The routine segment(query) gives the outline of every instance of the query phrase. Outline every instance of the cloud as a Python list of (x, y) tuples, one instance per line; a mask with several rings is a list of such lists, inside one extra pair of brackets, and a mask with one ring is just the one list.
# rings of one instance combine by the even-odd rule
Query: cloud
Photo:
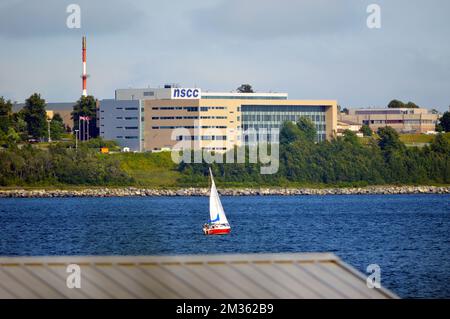
[(194, 15), (193, 20), (194, 27), (199, 30), (206, 30), (212, 33), (219, 33), (232, 36), (256, 38), (266, 38), (308, 35), (315, 35), (323, 33), (336, 33), (349, 29), (357, 23), (365, 23), (365, 10), (361, 2), (347, 1), (313, 0), (291, 1), (256, 0), (227, 0), (210, 7), (198, 10)]
[[(38, 1), (16, 0), (2, 5), (0, 13), (0, 35), (12, 38), (43, 37), (64, 35), (67, 36), (75, 35), (79, 36), (80, 33), (95, 34), (105, 34), (121, 32), (129, 29), (143, 18), (143, 13), (136, 8), (133, 4), (126, 1), (116, 0), (111, 0), (106, 2), (100, 1), (76, 0), (42, 0)], [(66, 24), (66, 20), (69, 15), (66, 11), (67, 5), (72, 4), (78, 4), (81, 8), (81, 29), (69, 29)]]

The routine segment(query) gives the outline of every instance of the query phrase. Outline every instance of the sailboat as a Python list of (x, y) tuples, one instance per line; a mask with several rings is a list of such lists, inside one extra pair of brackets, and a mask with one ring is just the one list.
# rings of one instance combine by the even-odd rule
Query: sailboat
[(231, 230), (230, 226), (227, 219), (216, 188), (211, 168), (209, 168), (210, 175), (211, 179), (210, 204), (210, 219), (209, 223), (203, 226), (203, 231), (205, 235), (222, 235), (229, 234)]

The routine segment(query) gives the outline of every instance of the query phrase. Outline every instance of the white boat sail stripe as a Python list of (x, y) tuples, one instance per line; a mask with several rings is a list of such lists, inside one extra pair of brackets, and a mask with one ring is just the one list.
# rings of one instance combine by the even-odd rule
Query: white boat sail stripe
[(211, 179), (212, 183), (210, 195), (210, 222), (214, 224), (228, 224), (228, 220), (227, 219), (217, 191), (211, 170), (210, 171)]

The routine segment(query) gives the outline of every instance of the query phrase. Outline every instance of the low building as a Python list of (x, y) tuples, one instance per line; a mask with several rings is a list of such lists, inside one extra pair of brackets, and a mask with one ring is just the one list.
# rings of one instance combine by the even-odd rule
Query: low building
[(363, 137), (363, 135), (360, 131), (362, 127), (362, 125), (358, 123), (350, 121), (342, 120), (338, 120), (337, 127), (337, 136), (342, 136), (345, 131), (350, 131), (356, 133), (357, 136), (362, 137)]
[(337, 102), (333, 100), (289, 100), (287, 93), (253, 93), (203, 92), (197, 88), (180, 88), (168, 86), (157, 89), (122, 89), (116, 90), (115, 99), (106, 99), (99, 102), (100, 137), (110, 140), (115, 140), (123, 147), (128, 147), (134, 151), (156, 151), (166, 149), (172, 149), (181, 141), (190, 141), (197, 148), (219, 151), (224, 151), (247, 142), (247, 132), (253, 130), (257, 132), (263, 129), (268, 130), (281, 127), (282, 123), (286, 121), (297, 121), (301, 116), (305, 116), (315, 123), (317, 130), (317, 140), (321, 141), (332, 138), (336, 133), (337, 123)]
[(368, 125), (373, 131), (377, 131), (379, 128), (389, 126), (393, 128), (400, 133), (424, 133), (435, 130), (435, 127), (439, 117), (439, 114), (433, 114), (425, 108), (395, 108), (373, 109), (367, 108), (369, 109), (350, 109), (348, 114), (342, 113), (339, 116), (339, 121), (344, 122), (353, 122), (362, 125)]
[[(46, 103), (46, 108), (47, 114), (51, 119), (57, 112), (62, 117), (64, 125), (67, 126), (72, 129), (73, 127), (73, 121), (71, 117), (71, 114), (73, 110), (73, 108), (76, 103), (77, 102), (54, 102), (50, 103)], [(25, 103), (15, 103), (13, 106), (13, 111), (16, 112), (20, 111), (25, 105)]]

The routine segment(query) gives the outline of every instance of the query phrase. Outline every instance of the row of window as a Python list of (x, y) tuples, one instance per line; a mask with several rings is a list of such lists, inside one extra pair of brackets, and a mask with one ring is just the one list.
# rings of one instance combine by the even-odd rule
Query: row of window
[[(259, 130), (260, 129), (265, 129), (270, 130), (274, 128), (276, 128), (280, 129), (281, 127), (281, 123), (263, 124), (255, 124), (249, 123), (251, 124), (244, 124), (242, 125), (242, 129), (245, 131), (249, 129)], [(326, 125), (324, 124), (315, 124), (317, 131), (321, 132), (325, 132), (326, 130)]]
[(325, 122), (325, 115), (317, 114), (313, 115), (299, 114), (280, 114), (260, 113), (255, 114), (244, 114), (242, 118), (243, 118), (243, 122), (277, 122), (292, 121), (296, 121), (302, 116), (307, 118), (314, 122)]
[(116, 117), (117, 120), (124, 120), (122, 119), (129, 120), (138, 120), (138, 117)]
[(185, 110), (189, 112), (196, 112), (198, 111), (198, 107), (179, 107), (173, 106), (175, 107), (152, 107), (152, 110)]
[[(117, 107), (116, 110), (125, 110), (129, 111), (134, 110), (139, 110), (139, 108), (135, 107), (124, 107), (126, 108), (122, 107)], [(141, 111), (144, 111), (144, 108), (142, 108)]]
[(178, 120), (185, 119), (183, 120), (190, 119), (198, 119), (198, 116), (171, 116), (169, 117), (152, 117), (152, 120)]
[(364, 119), (363, 124), (367, 125), (372, 124), (409, 124), (413, 125), (428, 124), (436, 124), (436, 121), (430, 120), (413, 119), (411, 120), (402, 120), (398, 119), (400, 120), (365, 120)]
[[(169, 107), (152, 107), (152, 110), (186, 110), (189, 112), (199, 111), (199, 107), (187, 107), (175, 106), (171, 106)], [(207, 106), (205, 107), (200, 107), (200, 111), (204, 112), (210, 110), (225, 110), (228, 108), (224, 106), (210, 106), (212, 107)]]
[(199, 140), (227, 140), (227, 136), (209, 136), (205, 135), (201, 136), (193, 136), (187, 135), (189, 136), (177, 136), (176, 139), (178, 141), (182, 141), (182, 140), (186, 141)]
[(197, 128), (206, 129), (225, 129), (228, 127), (226, 126), (152, 126), (152, 129), (175, 129), (179, 128), (192, 129), (199, 129)]

